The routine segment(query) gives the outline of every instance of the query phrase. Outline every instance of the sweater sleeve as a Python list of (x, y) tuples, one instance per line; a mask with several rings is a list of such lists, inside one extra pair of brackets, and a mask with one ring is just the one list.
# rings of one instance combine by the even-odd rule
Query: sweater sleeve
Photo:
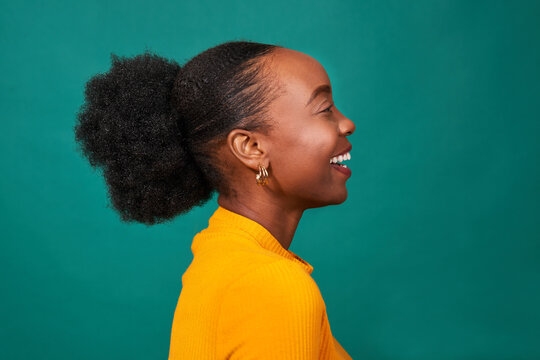
[(287, 260), (279, 260), (260, 267), (235, 281), (227, 290), (223, 297), (218, 326), (217, 359), (281, 359), (310, 360), (319, 358), (322, 317), (324, 310), (324, 303), (318, 287), (315, 282), (303, 269)]

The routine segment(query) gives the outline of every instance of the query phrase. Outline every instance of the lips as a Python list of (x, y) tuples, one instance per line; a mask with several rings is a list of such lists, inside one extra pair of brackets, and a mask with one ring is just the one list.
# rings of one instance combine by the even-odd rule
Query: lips
[(332, 167), (338, 171), (342, 173), (348, 177), (350, 177), (352, 173), (351, 169), (347, 167), (340, 166), (336, 164), (331, 164)]
[(350, 143), (349, 145), (346, 149), (339, 153), (330, 157), (330, 158), (337, 157), (337, 156), (346, 154), (346, 153), (351, 151), (352, 150), (352, 146)]
[(350, 157), (350, 152), (352, 148), (352, 145), (348, 144), (350, 145), (344, 150), (336, 155), (333, 156), (330, 160), (330, 166), (337, 170), (338, 171), (344, 174), (347, 178), (351, 176), (352, 173), (350, 169), (345, 165), (340, 162), (347, 160), (350, 160), (351, 156)]

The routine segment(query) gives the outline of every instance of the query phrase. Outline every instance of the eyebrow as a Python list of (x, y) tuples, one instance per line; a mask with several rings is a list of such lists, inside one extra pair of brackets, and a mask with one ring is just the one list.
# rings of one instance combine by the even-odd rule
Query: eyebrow
[(329, 85), (325, 84), (321, 85), (319, 85), (313, 92), (311, 96), (305, 106), (307, 107), (319, 94), (326, 92), (331, 94), (331, 88)]

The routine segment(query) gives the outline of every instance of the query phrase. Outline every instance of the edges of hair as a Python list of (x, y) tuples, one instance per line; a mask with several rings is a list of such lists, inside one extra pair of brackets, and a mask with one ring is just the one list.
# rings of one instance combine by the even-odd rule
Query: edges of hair
[(87, 82), (85, 90), (85, 101), (77, 115), (77, 123), (75, 127), (75, 137), (83, 154), (93, 167), (102, 168), (111, 202), (123, 221), (136, 221), (150, 225), (167, 221), (195, 206), (201, 205), (211, 197), (212, 189), (186, 150), (177, 122), (170, 105), (171, 91), (180, 67), (176, 62), (167, 60), (147, 51), (143, 54), (130, 58), (111, 55), (112, 67), (107, 73), (94, 76)]

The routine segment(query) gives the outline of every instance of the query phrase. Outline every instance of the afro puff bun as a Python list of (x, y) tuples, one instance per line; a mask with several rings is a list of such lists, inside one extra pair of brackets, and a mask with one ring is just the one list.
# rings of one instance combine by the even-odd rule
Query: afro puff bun
[(135, 221), (150, 225), (163, 222), (204, 203), (211, 198), (214, 190), (227, 192), (224, 176), (212, 162), (210, 148), (205, 145), (212, 141), (221, 139), (232, 129), (240, 124), (247, 129), (264, 128), (264, 106), (269, 100), (269, 88), (259, 76), (261, 67), (250, 60), (270, 52), (275, 46), (246, 42), (229, 42), (207, 50), (195, 57), (182, 67), (175, 62), (149, 52), (129, 58), (111, 54), (112, 65), (108, 73), (95, 75), (86, 83), (84, 103), (77, 114), (77, 121), (74, 128), (76, 141), (92, 166), (102, 169), (111, 202), (123, 221)]

